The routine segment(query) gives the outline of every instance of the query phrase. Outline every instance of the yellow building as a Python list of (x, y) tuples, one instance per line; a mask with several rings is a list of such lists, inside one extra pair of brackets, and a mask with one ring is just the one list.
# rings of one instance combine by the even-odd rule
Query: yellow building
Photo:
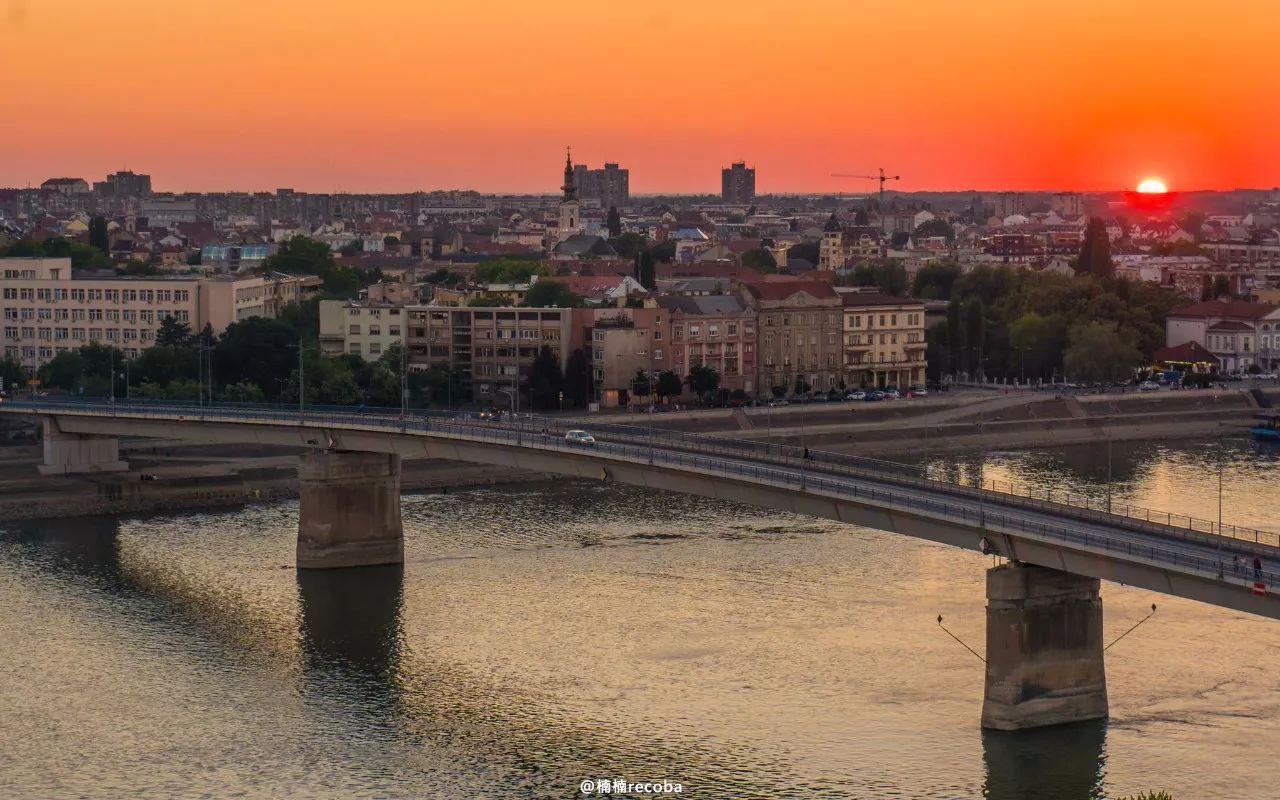
[(905, 388), (924, 385), (926, 368), (925, 307), (922, 301), (888, 295), (873, 291), (841, 290), (841, 297), (844, 314), (843, 337), (845, 380), (850, 387), (890, 387)]

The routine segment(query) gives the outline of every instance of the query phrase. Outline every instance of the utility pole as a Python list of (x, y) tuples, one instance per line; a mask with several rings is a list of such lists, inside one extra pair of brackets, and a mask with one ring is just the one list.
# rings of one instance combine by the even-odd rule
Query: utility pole
[(299, 383), (299, 413), (305, 412), (305, 384), (304, 361), (303, 357), (304, 349), (301, 338), (298, 345)]
[(402, 339), (400, 348), (401, 362), (400, 366), (401, 390), (401, 418), (404, 419), (407, 415), (408, 393), (407, 368), (407, 354), (406, 341)]

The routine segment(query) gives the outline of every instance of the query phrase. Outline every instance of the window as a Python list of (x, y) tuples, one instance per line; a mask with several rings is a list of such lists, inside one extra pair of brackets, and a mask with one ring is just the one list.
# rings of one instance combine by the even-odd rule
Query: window
[(372, 355), (376, 355), (382, 353), (382, 348), (380, 342), (371, 342), (369, 345), (369, 353)]
[(358, 324), (350, 324), (349, 327), (349, 334), (354, 335), (359, 335), (361, 331), (361, 326)]
[(394, 336), (401, 336), (401, 329), (399, 325), (390, 325), (389, 328), (389, 335)]
[(370, 325), (367, 333), (371, 336), (377, 336), (381, 335), (381, 329), (380, 325)]
[(348, 351), (350, 354), (359, 355), (361, 351), (360, 344), (354, 342), (349, 344)]

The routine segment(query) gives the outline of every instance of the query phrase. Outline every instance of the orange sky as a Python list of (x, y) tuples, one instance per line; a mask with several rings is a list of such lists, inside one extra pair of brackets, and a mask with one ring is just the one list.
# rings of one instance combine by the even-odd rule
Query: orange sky
[(150, 172), (157, 190), (272, 189), (283, 186), (312, 191), (398, 191), (468, 187), (486, 191), (554, 191), (567, 144), (592, 167), (607, 159), (631, 168), (633, 193), (719, 191), (719, 168), (741, 158), (758, 167), (758, 191), (870, 190), (872, 183), (831, 178), (831, 172), (871, 173), (880, 164), (903, 174), (902, 189), (1131, 189), (1143, 175), (1161, 175), (1173, 189), (1280, 186), (1280, 57), (1275, 0), (1237, 0), (1219, 7), (1177, 0), (977, 0), (826, 0), (609, 3), (592, 0), (381, 0), (365, 3), (308, 0), (0, 0), (0, 186), (23, 186), (64, 174), (94, 180), (120, 167)]

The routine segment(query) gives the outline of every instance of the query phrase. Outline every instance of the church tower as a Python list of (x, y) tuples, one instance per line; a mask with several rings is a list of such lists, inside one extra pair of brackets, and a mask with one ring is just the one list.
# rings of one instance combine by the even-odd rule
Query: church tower
[(566, 162), (564, 172), (563, 196), (559, 206), (558, 240), (563, 241), (572, 235), (580, 232), (582, 228), (580, 212), (580, 202), (577, 195), (577, 188), (574, 176), (574, 171), (570, 151), (566, 147)]

